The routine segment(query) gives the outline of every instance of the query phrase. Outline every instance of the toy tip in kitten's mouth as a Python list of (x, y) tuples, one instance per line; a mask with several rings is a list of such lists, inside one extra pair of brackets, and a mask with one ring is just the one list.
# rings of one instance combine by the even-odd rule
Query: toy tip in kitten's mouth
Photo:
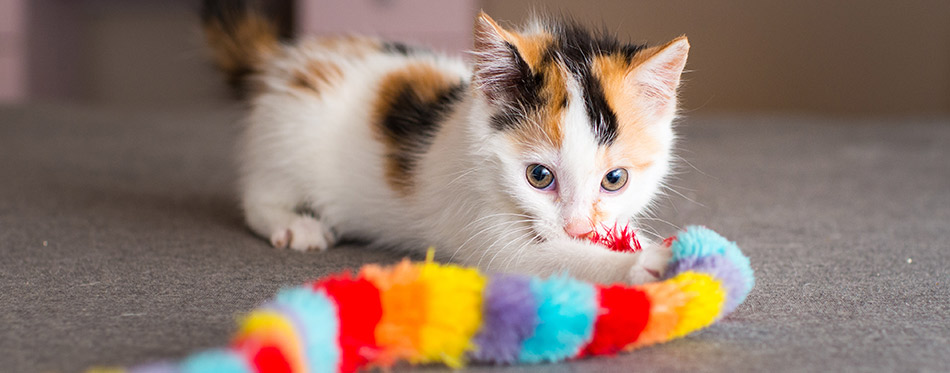
[(602, 246), (612, 251), (623, 252), (638, 252), (643, 249), (636, 236), (636, 230), (628, 226), (617, 226), (611, 227), (603, 226), (603, 234), (599, 229), (592, 232), (586, 237), (589, 241)]

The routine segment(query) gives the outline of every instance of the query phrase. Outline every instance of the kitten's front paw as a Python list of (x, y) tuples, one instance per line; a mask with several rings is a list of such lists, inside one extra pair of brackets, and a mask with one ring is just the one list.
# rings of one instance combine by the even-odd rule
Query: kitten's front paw
[(298, 251), (317, 250), (323, 251), (334, 244), (334, 235), (325, 224), (309, 216), (301, 216), (292, 223), (289, 228), (278, 230), (272, 234), (270, 240), (272, 245), (276, 248), (285, 248), (289, 246), (290, 248)]
[(636, 263), (631, 269), (628, 274), (628, 280), (633, 284), (640, 284), (659, 281), (663, 278), (673, 254), (669, 246), (661, 244), (647, 246), (640, 253)]

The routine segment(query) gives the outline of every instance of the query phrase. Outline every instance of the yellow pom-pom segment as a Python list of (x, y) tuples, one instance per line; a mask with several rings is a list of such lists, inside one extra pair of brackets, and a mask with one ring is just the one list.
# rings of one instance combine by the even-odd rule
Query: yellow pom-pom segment
[(441, 361), (453, 368), (459, 368), (464, 365), (465, 353), (473, 348), (472, 340), (481, 323), (481, 310), (483, 290), (487, 281), (477, 270), (453, 265), (441, 265), (429, 262), (420, 265), (420, 280), (426, 284), (427, 294), (426, 299), (427, 317), (420, 331), (421, 356), (413, 361), (425, 363)]
[(726, 293), (720, 282), (708, 274), (688, 271), (680, 274), (669, 280), (669, 283), (679, 286), (681, 292), (691, 297), (687, 303), (679, 309), (679, 321), (670, 335), (669, 339), (679, 338), (693, 331), (706, 327), (714, 322), (726, 299)]

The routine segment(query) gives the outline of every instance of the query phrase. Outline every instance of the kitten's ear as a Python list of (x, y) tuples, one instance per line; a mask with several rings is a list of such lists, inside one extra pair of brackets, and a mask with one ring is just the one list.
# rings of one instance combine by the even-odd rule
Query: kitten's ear
[(517, 99), (519, 92), (519, 87), (531, 73), (530, 68), (520, 54), (512, 41), (514, 37), (512, 33), (499, 26), (493, 19), (483, 12), (480, 12), (476, 19), (474, 29), (474, 83), (492, 103), (509, 103)]
[(627, 77), (628, 83), (634, 86), (645, 107), (656, 115), (670, 114), (676, 107), (676, 92), (680, 82), (680, 78), (686, 63), (690, 45), (686, 37), (682, 35), (663, 46), (650, 48), (641, 52), (643, 60), (632, 69)]

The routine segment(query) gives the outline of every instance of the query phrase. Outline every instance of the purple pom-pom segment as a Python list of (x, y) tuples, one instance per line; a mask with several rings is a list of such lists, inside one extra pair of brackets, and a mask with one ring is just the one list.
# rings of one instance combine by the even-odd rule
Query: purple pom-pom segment
[(155, 362), (146, 364), (130, 368), (127, 372), (130, 373), (179, 373), (178, 364), (173, 362)]
[(523, 341), (532, 335), (538, 323), (538, 306), (530, 286), (530, 278), (526, 276), (512, 275), (496, 275), (491, 278), (486, 288), (483, 303), (483, 320), (481, 329), (474, 339), (476, 350), (470, 353), (471, 359), (475, 361), (498, 363), (517, 363)]
[(687, 271), (691, 271), (709, 274), (719, 281), (726, 291), (726, 300), (717, 318), (721, 318), (730, 313), (742, 302), (750, 290), (742, 273), (737, 269), (735, 264), (722, 255), (714, 255), (702, 257), (688, 257), (682, 258), (674, 263), (669, 269), (668, 274), (670, 278)]

